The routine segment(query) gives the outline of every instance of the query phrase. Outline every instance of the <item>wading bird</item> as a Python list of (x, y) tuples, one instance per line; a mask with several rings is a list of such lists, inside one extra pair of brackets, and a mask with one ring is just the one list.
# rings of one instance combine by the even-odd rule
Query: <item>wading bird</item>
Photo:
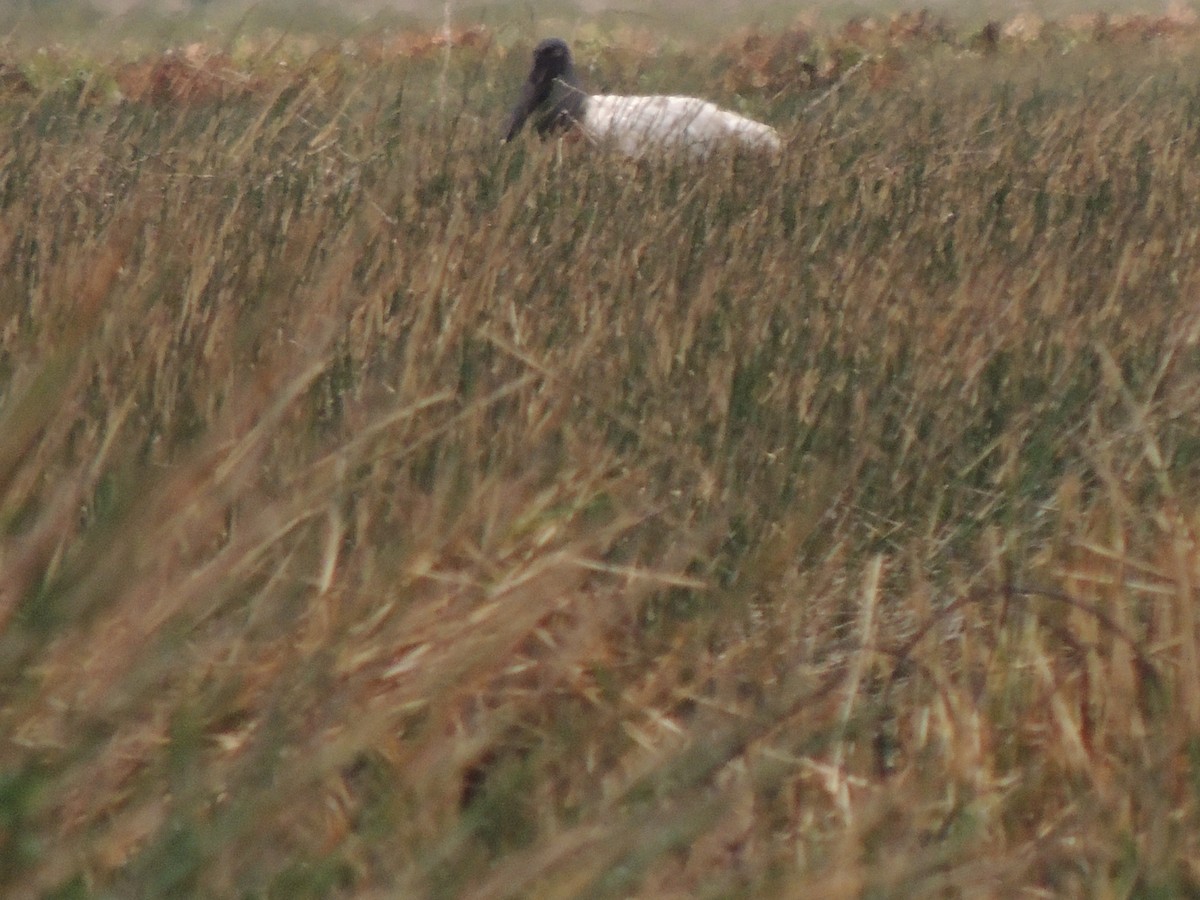
[(506, 125), (505, 143), (517, 135), (528, 118), (536, 113), (534, 127), (541, 136), (578, 127), (591, 142), (612, 146), (630, 157), (641, 157), (648, 152), (681, 151), (700, 157), (722, 146), (740, 147), (777, 153), (783, 145), (775, 129), (697, 98), (676, 96), (587, 95), (577, 76), (569, 48), (562, 39), (552, 38), (541, 41), (534, 50), (532, 69)]

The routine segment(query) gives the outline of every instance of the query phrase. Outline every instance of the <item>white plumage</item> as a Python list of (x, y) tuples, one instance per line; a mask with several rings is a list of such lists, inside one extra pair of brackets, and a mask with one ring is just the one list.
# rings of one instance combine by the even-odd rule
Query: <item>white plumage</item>
[(561, 39), (544, 39), (534, 50), (533, 66), (519, 100), (508, 121), (505, 140), (511, 140), (531, 115), (542, 109), (535, 121), (535, 129), (543, 135), (577, 126), (591, 141), (612, 146), (628, 156), (638, 157), (654, 151), (665, 152), (680, 151), (701, 157), (722, 146), (734, 146), (777, 153), (783, 146), (775, 129), (697, 98), (673, 96), (588, 95), (580, 85), (568, 47)]
[(656, 146), (676, 146), (703, 155), (725, 142), (777, 152), (782, 146), (775, 130), (769, 126), (720, 108), (710, 102), (691, 97), (597, 95), (588, 98), (581, 124), (589, 136), (599, 141), (611, 141), (621, 152), (635, 157)]

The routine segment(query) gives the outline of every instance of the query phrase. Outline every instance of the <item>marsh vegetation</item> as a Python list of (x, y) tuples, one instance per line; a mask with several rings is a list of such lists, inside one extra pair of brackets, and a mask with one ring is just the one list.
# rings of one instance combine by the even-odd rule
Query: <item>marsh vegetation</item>
[(497, 141), (531, 46), (478, 42), (403, 54), (383, 42), (294, 53), (285, 44), (103, 64), (48, 54), (13, 57), (0, 117), (0, 892), (10, 896), (846, 896), (1183, 894), (1200, 889), (1200, 635), (1197, 631), (1200, 423), (1200, 73), (1191, 32), (1130, 42), (1057, 33), (991, 47), (921, 35), (854, 54), (831, 39), (806, 68), (765, 35), (706, 51), (619, 45), (583, 48), (607, 87), (700, 94), (777, 126), (788, 148), (776, 166), (748, 157), (630, 163), (572, 144)]

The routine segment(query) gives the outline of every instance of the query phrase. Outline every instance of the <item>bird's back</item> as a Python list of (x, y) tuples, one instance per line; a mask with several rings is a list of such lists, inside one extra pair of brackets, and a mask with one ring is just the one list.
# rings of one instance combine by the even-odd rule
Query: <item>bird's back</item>
[(628, 156), (640, 156), (649, 150), (683, 150), (694, 155), (703, 155), (724, 145), (735, 145), (774, 152), (781, 150), (781, 142), (775, 129), (694, 97), (596, 95), (588, 98), (582, 124), (591, 138), (611, 144)]

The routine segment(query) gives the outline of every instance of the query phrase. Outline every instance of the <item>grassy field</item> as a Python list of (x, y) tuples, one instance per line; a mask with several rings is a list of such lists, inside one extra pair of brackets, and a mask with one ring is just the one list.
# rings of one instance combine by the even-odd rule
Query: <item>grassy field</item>
[(585, 76), (598, 88), (699, 93), (777, 125), (789, 146), (778, 164), (750, 157), (628, 163), (577, 144), (497, 143), (536, 34), (505, 44), (468, 32), (451, 51), (413, 35), (318, 46), (276, 38), (126, 61), (84, 49), (12, 50), (0, 75), (0, 894), (13, 897), (673, 897), (1186, 896), (1200, 892), (1200, 305), (1200, 33), (1137, 19), (970, 38), (913, 16), (896, 25), (738, 35), (706, 48), (584, 38), (577, 47)]

